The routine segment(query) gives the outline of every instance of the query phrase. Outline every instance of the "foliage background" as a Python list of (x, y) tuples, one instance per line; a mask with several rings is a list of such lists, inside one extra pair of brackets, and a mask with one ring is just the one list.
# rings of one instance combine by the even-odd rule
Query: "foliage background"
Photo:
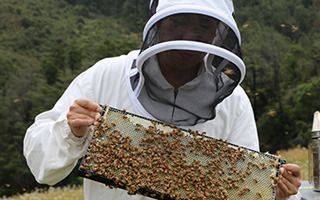
[[(31, 125), (36, 115), (43, 111), (50, 109), (71, 81), (81, 72), (85, 70), (101, 58), (120, 55), (139, 48), (141, 44), (141, 33), (145, 22), (148, 17), (148, 7), (149, 1), (143, 0), (21, 0), (0, 0), (0, 128), (0, 196), (26, 192), (36, 187), (48, 187), (36, 183), (25, 162), (22, 152), (23, 138), (27, 127)], [(246, 78), (242, 85), (246, 90), (254, 108), (262, 151), (276, 152), (281, 149), (287, 149), (298, 145), (307, 146), (310, 140), (313, 114), (316, 110), (320, 110), (320, 65), (320, 0), (235, 0), (236, 19), (242, 36), (243, 58), (247, 67), (247, 73)], [(75, 171), (71, 175), (56, 185), (82, 184)]]

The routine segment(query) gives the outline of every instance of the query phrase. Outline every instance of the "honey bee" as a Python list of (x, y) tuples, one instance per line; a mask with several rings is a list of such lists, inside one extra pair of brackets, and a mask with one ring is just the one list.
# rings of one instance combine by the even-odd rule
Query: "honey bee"
[(262, 197), (262, 196), (261, 192), (257, 192), (257, 196), (258, 195), (260, 200), (264, 199)]
[(107, 186), (111, 189), (115, 188), (113, 186), (109, 185)]
[(238, 192), (238, 196), (239, 194), (240, 196), (244, 194), (244, 192), (246, 191), (242, 190)]
[(276, 111), (274, 110), (270, 110), (267, 114), (271, 116), (272, 116), (276, 115)]
[(298, 30), (299, 28), (296, 26), (292, 26), (292, 32), (294, 32)]
[(227, 68), (224, 72), (225, 74), (230, 75), (234, 74), (235, 73), (234, 70), (230, 69)]

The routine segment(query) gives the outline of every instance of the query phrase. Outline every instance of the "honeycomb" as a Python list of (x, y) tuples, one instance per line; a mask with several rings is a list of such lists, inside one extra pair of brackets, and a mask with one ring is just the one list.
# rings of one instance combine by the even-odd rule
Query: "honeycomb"
[(158, 199), (184, 199), (188, 200), (197, 199), (274, 199), (280, 166), (285, 161), (274, 155), (259, 152), (229, 143), (223, 140), (208, 137), (203, 133), (190, 130), (183, 130), (171, 125), (154, 121), (117, 109), (106, 106), (96, 127), (94, 134), (86, 154), (82, 160), (79, 169), (79, 175), (105, 184), (112, 188), (123, 188), (131, 195), (143, 195)]

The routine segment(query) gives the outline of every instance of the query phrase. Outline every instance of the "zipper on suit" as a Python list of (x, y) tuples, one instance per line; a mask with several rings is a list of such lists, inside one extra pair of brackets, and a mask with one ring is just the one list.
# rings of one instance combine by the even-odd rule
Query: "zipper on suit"
[(176, 99), (178, 94), (178, 90), (176, 87), (174, 90), (174, 104), (171, 117), (171, 121), (172, 123), (173, 119), (176, 107), (175, 104), (176, 106)]

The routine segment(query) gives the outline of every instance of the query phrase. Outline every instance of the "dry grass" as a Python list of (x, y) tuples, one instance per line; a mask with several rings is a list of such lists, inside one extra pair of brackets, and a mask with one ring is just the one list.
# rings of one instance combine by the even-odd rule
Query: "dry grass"
[[(83, 187), (81, 186), (72, 186), (74, 187), (55, 188), (51, 188), (47, 191), (43, 191), (39, 189), (31, 193), (26, 193), (22, 195), (15, 196), (7, 198), (0, 198), (0, 200), (44, 200), (42, 199), (51, 200), (82, 200), (84, 199), (83, 194)], [(300, 166), (302, 174), (302, 180), (308, 180), (308, 149), (298, 147), (293, 149), (287, 150), (282, 150), (277, 152), (277, 155), (281, 155), (281, 159), (282, 158), (286, 160), (290, 163), (296, 164)]]
[(302, 174), (302, 180), (308, 180), (308, 149), (303, 147), (297, 147), (297, 148), (286, 150), (282, 150), (277, 152), (277, 155), (281, 155), (281, 158), (287, 160), (289, 164), (290, 163), (296, 164), (300, 166)]
[(60, 187), (56, 188), (51, 187), (49, 190), (45, 191), (40, 189), (36, 189), (34, 192), (30, 193), (26, 193), (22, 195), (14, 196), (6, 198), (7, 197), (0, 198), (0, 200), (82, 200), (84, 199), (83, 192), (83, 187), (81, 186), (75, 186), (71, 187), (70, 186), (61, 188)]

